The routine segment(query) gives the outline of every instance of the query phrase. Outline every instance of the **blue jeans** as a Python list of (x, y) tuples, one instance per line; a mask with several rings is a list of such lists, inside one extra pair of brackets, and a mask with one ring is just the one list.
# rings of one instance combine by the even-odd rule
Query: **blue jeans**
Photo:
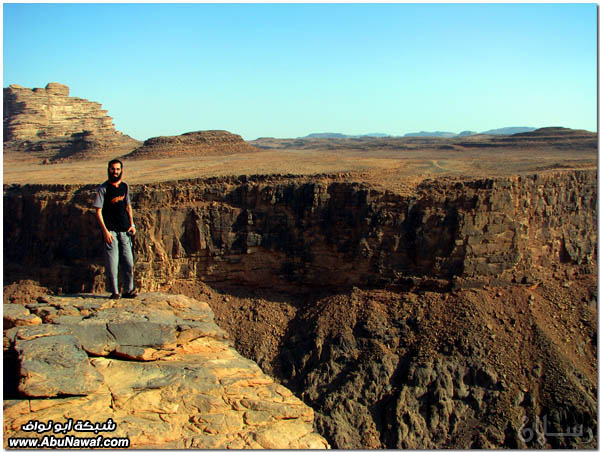
[(112, 245), (104, 242), (105, 246), (106, 266), (105, 264), (108, 287), (107, 285), (108, 292), (119, 293), (118, 278), (119, 268), (119, 264), (122, 265), (124, 276), (124, 284), (123, 288), (124, 292), (130, 292), (134, 290), (133, 271), (134, 263), (132, 249), (132, 238), (125, 232), (121, 232), (109, 231), (113, 238)]

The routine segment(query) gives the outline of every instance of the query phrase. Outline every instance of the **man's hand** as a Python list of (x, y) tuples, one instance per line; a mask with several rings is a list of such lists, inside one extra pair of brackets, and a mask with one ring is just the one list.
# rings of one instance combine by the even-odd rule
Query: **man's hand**
[(102, 209), (100, 208), (96, 208), (96, 216), (101, 227), (105, 243), (109, 244), (110, 246), (113, 242), (113, 238), (109, 231), (105, 225), (102, 213)]
[(108, 230), (104, 230), (103, 233), (104, 237), (104, 241), (108, 244), (112, 244), (113, 240), (113, 238), (109, 231)]

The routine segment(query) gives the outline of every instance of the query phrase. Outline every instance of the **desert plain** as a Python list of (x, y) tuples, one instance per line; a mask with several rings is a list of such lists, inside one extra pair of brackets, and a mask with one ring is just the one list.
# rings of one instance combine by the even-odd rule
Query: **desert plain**
[[(303, 139), (260, 139), (247, 142), (257, 147), (257, 152), (223, 155), (195, 155), (182, 157), (174, 153), (168, 158), (150, 158), (125, 161), (127, 181), (135, 184), (232, 175), (273, 174), (313, 175), (329, 173), (345, 173), (346, 178), (359, 182), (366, 182), (384, 189), (397, 190), (409, 190), (424, 179), (450, 176), (457, 178), (478, 178), (532, 174), (548, 170), (596, 168), (598, 158), (595, 134), (585, 133), (570, 130), (542, 129), (534, 142), (526, 136), (509, 140), (503, 137), (481, 136), (469, 139), (435, 138)], [(100, 158), (87, 157), (83, 160), (72, 160), (57, 164), (43, 165), (34, 153), (4, 152), (4, 184), (67, 184), (100, 183), (105, 180), (108, 152)], [(119, 157), (118, 151), (111, 156)]]
[[(4, 321), (12, 335), (5, 339), (5, 361), (19, 367), (24, 332), (14, 330), (32, 319), (50, 329), (68, 322), (86, 322), (117, 308), (105, 302), (100, 243), (90, 206), (95, 186), (105, 180), (108, 159), (123, 157), (125, 180), (131, 184), (138, 235), (136, 239), (136, 279), (142, 293), (139, 306), (146, 316), (137, 327), (155, 316), (152, 303), (174, 306), (202, 304), (237, 351), (261, 368), (232, 362), (224, 371), (249, 373), (234, 385), (260, 380), (276, 396), (287, 390), (296, 414), (273, 400), (258, 402), (259, 394), (249, 391), (241, 405), (230, 397), (207, 399), (215, 387), (186, 388), (208, 402), (177, 412), (164, 412), (186, 397), (173, 395), (172, 382), (151, 380), (143, 390), (149, 406), (133, 403), (132, 395), (141, 389), (132, 383), (86, 388), (86, 395), (61, 395), (60, 403), (74, 399), (69, 412), (80, 413), (92, 404), (129, 427), (133, 447), (214, 447), (455, 448), (597, 448), (597, 134), (555, 127), (516, 135), (443, 138), (278, 139), (263, 138), (247, 142), (245, 152), (214, 152), (205, 144), (191, 150), (167, 145), (180, 138), (159, 139), (160, 156), (145, 142), (138, 157), (104, 147), (100, 152), (60, 154), (12, 149), (4, 150), (5, 262), (4, 303), (26, 307)], [(176, 356), (187, 366), (205, 352), (186, 344), (179, 353), (146, 343), (143, 353), (125, 352), (127, 343), (98, 357), (98, 346), (73, 325), (73, 334), (83, 343), (91, 364), (109, 379), (117, 366), (165, 366)], [(5, 437), (34, 414), (22, 392), (23, 375), (10, 375), (5, 390)], [(49, 416), (56, 416), (54, 393), (43, 399)], [(212, 131), (191, 136), (194, 140), (223, 133)], [(128, 367), (134, 383), (141, 369)], [(139, 427), (140, 419), (152, 419), (151, 427)]]

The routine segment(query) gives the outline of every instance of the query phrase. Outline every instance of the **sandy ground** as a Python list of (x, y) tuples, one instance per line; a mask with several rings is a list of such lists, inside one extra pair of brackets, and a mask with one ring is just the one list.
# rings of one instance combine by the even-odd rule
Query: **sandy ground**
[[(224, 156), (209, 156), (147, 160), (125, 160), (124, 165), (125, 180), (133, 184), (229, 175), (276, 174), (311, 175), (325, 173), (346, 173), (350, 179), (369, 183), (384, 188), (395, 190), (406, 189), (424, 179), (442, 176), (465, 177), (487, 177), (534, 173), (547, 170), (573, 168), (597, 168), (597, 154), (589, 151), (563, 152), (553, 149), (502, 149), (478, 149), (466, 151), (401, 151), (309, 150), (262, 150), (256, 153), (240, 154)], [(91, 184), (100, 183), (106, 179), (106, 159), (81, 161), (44, 165), (34, 160), (26, 160), (21, 156), (5, 153), (3, 163), (3, 184)]]

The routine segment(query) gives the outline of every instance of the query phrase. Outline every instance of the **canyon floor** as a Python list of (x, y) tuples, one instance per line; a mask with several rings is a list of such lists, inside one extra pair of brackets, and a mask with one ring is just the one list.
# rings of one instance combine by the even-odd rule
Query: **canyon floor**
[[(448, 290), (356, 288), (335, 293), (308, 290), (303, 293), (279, 293), (268, 287), (210, 286), (178, 280), (163, 288), (166, 292), (183, 294), (208, 303), (214, 312), (217, 324), (231, 335), (237, 349), (315, 410), (315, 427), (336, 448), (597, 448), (597, 439), (597, 317), (597, 276), (568, 264), (546, 268), (536, 267), (527, 277), (501, 288), (482, 279), (480, 286)], [(124, 176), (132, 185), (217, 176), (263, 174), (330, 175), (407, 195), (424, 179), (449, 178), (458, 180), (598, 168), (597, 147), (553, 146), (551, 140), (535, 146), (526, 143), (501, 146), (464, 147), (442, 140), (412, 140), (406, 149), (358, 145), (348, 141), (338, 147), (330, 143), (311, 144), (262, 139), (251, 144), (264, 147), (255, 153), (125, 161)], [(106, 159), (43, 164), (33, 156), (4, 152), (4, 184), (100, 184), (106, 177)], [(33, 281), (24, 281), (4, 287), (4, 301), (24, 304), (50, 292)], [(586, 426), (584, 436), (546, 436), (533, 424), (538, 416), (556, 430), (571, 426)]]

